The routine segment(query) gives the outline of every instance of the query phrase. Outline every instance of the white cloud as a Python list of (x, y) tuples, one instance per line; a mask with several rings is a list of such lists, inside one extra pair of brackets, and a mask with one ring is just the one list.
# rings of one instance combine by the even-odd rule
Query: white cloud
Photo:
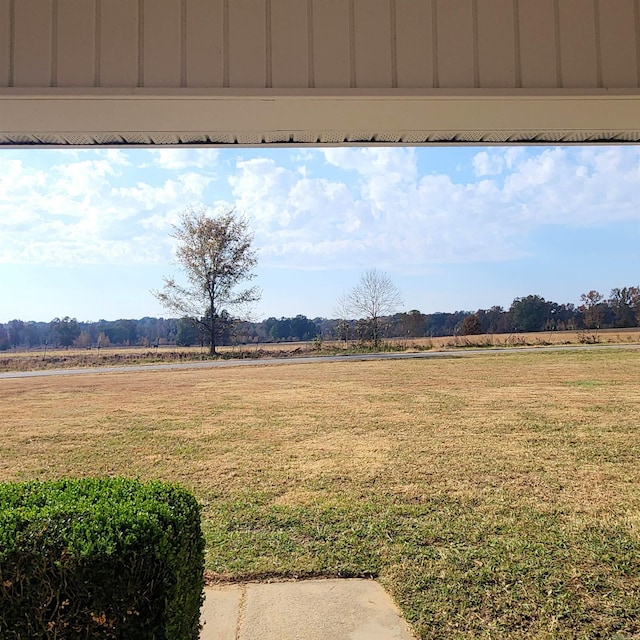
[(5, 161), (0, 161), (0, 191), (5, 199), (30, 190), (36, 190), (44, 186), (46, 182), (46, 176), (45, 172), (37, 170), (30, 170), (24, 167), (22, 161), (15, 159), (10, 159)]
[(601, 150), (576, 150), (564, 148), (548, 149), (524, 158), (505, 179), (502, 191), (505, 201), (520, 205), (519, 219), (531, 226), (546, 224), (561, 224), (576, 227), (596, 226), (622, 220), (640, 220), (634, 192), (640, 175), (640, 153), (634, 148), (613, 147)]
[(210, 148), (202, 149), (194, 148), (182, 149), (170, 148), (168, 149), (149, 150), (153, 158), (152, 163), (158, 167), (167, 170), (181, 170), (189, 168), (213, 172), (217, 167), (219, 156), (219, 150)]
[(502, 155), (498, 153), (490, 153), (486, 151), (482, 151), (475, 155), (472, 161), (475, 175), (479, 177), (497, 175), (503, 172), (504, 165), (504, 159)]
[(10, 263), (59, 264), (109, 263), (124, 264), (167, 260), (170, 250), (169, 231), (178, 218), (178, 211), (189, 205), (201, 203), (212, 177), (198, 172), (184, 172), (161, 182), (154, 176), (149, 176), (149, 183), (141, 180), (134, 186), (125, 186), (131, 172), (138, 169), (131, 166), (129, 156), (118, 149), (80, 154), (51, 154), (37, 157), (54, 162), (46, 169), (34, 169), (25, 161), (0, 156), (0, 190), (3, 194), (0, 204), (0, 262)]
[(51, 170), (51, 177), (55, 179), (50, 186), (54, 193), (63, 194), (65, 198), (81, 198), (85, 200), (98, 194), (104, 189), (109, 187), (112, 179), (120, 174), (109, 159), (102, 160), (91, 160), (68, 163), (54, 166)]
[[(428, 176), (418, 180), (414, 150), (376, 149), (347, 149), (329, 149), (323, 152), (331, 165), (356, 171), (359, 177), (357, 182), (302, 177), (269, 159), (256, 159), (239, 163), (237, 173), (229, 178), (237, 202), (254, 220), (262, 255), (284, 259), (302, 267), (355, 263), (364, 266), (374, 262), (406, 268), (432, 260), (461, 258), (454, 246), (467, 258), (478, 254), (469, 248), (478, 244), (476, 234), (452, 234), (448, 228), (457, 224), (451, 215), (451, 206), (469, 199), (465, 185), (454, 184), (448, 176)], [(479, 189), (488, 193), (492, 186), (482, 185)], [(500, 253), (493, 242), (493, 256)]]
[(131, 163), (128, 158), (126, 154), (123, 150), (119, 149), (108, 149), (104, 150), (97, 150), (98, 155), (103, 155), (112, 165), (131, 166)]
[(114, 188), (113, 193), (124, 200), (131, 199), (145, 210), (152, 210), (158, 207), (181, 203), (185, 207), (192, 204), (196, 204), (202, 200), (206, 188), (212, 179), (197, 173), (192, 172), (179, 175), (174, 179), (169, 179), (156, 186), (146, 182), (139, 182), (133, 187), (126, 187)]
[(239, 161), (236, 166), (236, 173), (229, 176), (229, 182), (231, 186), (237, 208), (251, 217), (260, 229), (267, 231), (275, 225), (285, 226), (291, 222), (291, 218), (295, 215), (295, 210), (287, 206), (288, 193), (300, 177), (293, 171), (277, 165), (271, 158), (255, 158), (244, 161)]
[(397, 148), (341, 148), (267, 155), (242, 151), (226, 176), (231, 191), (210, 194), (216, 184), (212, 169), (221, 170), (217, 151), (212, 155), (209, 150), (158, 150), (155, 165), (134, 165), (131, 154), (122, 151), (50, 156), (54, 164), (45, 169), (42, 162), (31, 165), (21, 157), (0, 155), (0, 262), (64, 263), (107, 262), (122, 263), (168, 261), (171, 243), (169, 232), (188, 205), (234, 206), (249, 217), (264, 266), (328, 269), (341, 266), (382, 268), (414, 273), (431, 270), (437, 262), (503, 261), (525, 253), (527, 235), (542, 225), (596, 226), (622, 220), (640, 221), (636, 195), (640, 174), (640, 150), (631, 147), (579, 148), (508, 148), (478, 151), (458, 172), (419, 174), (417, 150)]
[(417, 162), (415, 148), (385, 147), (357, 148), (343, 147), (337, 147), (322, 150), (326, 162), (343, 170), (353, 170), (364, 176), (381, 175), (390, 174), (396, 176), (395, 180), (408, 180), (415, 179), (417, 175)]
[(255, 220), (259, 244), (274, 265), (280, 260), (291, 266), (329, 268), (337, 265), (366, 266), (374, 265), (414, 272), (419, 264), (424, 269), (437, 262), (501, 261), (524, 255), (526, 234), (543, 224), (578, 226), (606, 224), (612, 219), (640, 219), (635, 204), (635, 188), (639, 175), (638, 152), (627, 148), (585, 151), (565, 148), (527, 149), (514, 147), (480, 152), (473, 157), (469, 168), (479, 180), (441, 174), (418, 175), (415, 151), (411, 149), (379, 148), (332, 148), (320, 152), (328, 165), (342, 171), (337, 178), (310, 178), (264, 157), (238, 163), (236, 173), (229, 178), (235, 197)]

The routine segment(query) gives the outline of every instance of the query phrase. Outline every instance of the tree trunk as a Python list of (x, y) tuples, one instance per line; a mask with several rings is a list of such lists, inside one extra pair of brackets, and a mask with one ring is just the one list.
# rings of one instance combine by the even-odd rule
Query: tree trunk
[(380, 345), (379, 324), (377, 318), (373, 318), (372, 321), (373, 340), (374, 344), (374, 348), (377, 350)]
[(210, 326), (210, 342), (209, 355), (212, 356), (216, 355), (216, 340), (215, 342), (216, 327), (215, 322), (212, 322)]

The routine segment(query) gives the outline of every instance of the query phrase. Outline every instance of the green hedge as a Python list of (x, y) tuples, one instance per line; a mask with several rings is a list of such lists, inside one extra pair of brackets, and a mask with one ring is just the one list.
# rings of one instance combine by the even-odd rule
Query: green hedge
[(178, 640), (196, 640), (199, 636), (199, 614), (203, 595), (204, 541), (201, 530), (199, 506), (194, 497), (181, 487), (159, 482), (142, 483), (120, 478), (107, 478), (0, 484), (0, 638), (7, 640), (59, 639)]

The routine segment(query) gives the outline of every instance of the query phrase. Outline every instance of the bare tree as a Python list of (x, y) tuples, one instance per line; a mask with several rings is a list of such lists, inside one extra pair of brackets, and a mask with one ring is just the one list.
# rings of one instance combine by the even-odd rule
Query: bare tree
[(591, 290), (587, 293), (581, 294), (580, 299), (582, 303), (577, 309), (584, 314), (584, 320), (586, 328), (593, 329), (603, 327), (606, 323), (607, 305), (602, 294), (595, 290)]
[(373, 268), (368, 270), (363, 273), (357, 285), (342, 299), (340, 304), (345, 306), (351, 313), (364, 319), (369, 323), (371, 335), (374, 346), (378, 348), (381, 342), (381, 319), (385, 316), (392, 314), (402, 302), (400, 291), (386, 273)]
[(164, 290), (152, 292), (163, 306), (189, 319), (204, 330), (210, 342), (210, 354), (215, 355), (218, 335), (223, 325), (228, 322), (230, 309), (237, 309), (260, 299), (260, 290), (256, 287), (237, 289), (241, 282), (255, 277), (253, 270), (257, 262), (256, 251), (252, 249), (253, 236), (249, 229), (247, 220), (236, 213), (232, 208), (212, 217), (201, 207), (187, 209), (182, 215), (181, 224), (175, 227), (172, 235), (177, 241), (176, 260), (186, 274), (188, 286), (181, 286), (173, 277), (165, 278)]
[(349, 305), (348, 296), (345, 294), (338, 299), (333, 313), (338, 321), (335, 328), (336, 330), (338, 339), (343, 341), (346, 348), (351, 333), (350, 316), (351, 311)]

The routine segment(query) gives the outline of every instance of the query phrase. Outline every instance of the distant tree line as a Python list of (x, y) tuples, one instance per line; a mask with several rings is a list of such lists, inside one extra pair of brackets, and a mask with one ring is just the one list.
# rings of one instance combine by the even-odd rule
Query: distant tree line
[(426, 336), (438, 337), (451, 335), (488, 334), (569, 330), (640, 327), (640, 287), (613, 288), (608, 299), (595, 290), (581, 295), (581, 305), (561, 304), (546, 300), (537, 294), (514, 299), (509, 309), (497, 306), (472, 312), (464, 311), (445, 313), (422, 314), (418, 311), (397, 314), (389, 319), (392, 324), (391, 330), (394, 335), (411, 337)]
[(50, 322), (41, 322), (13, 320), (5, 324), (0, 324), (0, 350), (22, 347), (33, 348), (48, 346), (53, 347), (102, 348), (113, 345), (124, 346), (152, 346), (175, 343), (178, 327), (178, 320), (146, 317), (138, 320), (128, 319), (121, 319), (113, 321), (100, 320), (96, 322), (82, 322), (70, 317), (56, 318)]
[[(581, 305), (555, 303), (536, 294), (514, 299), (509, 309), (497, 306), (486, 309), (425, 314), (415, 309), (381, 318), (377, 329), (386, 337), (436, 337), (454, 335), (489, 334), (566, 330), (640, 327), (640, 286), (613, 288), (608, 298), (594, 290), (580, 296)], [(201, 326), (186, 318), (163, 318), (121, 319), (113, 321), (82, 322), (65, 316), (46, 322), (14, 320), (0, 325), (0, 351), (15, 348), (64, 347), (89, 348), (104, 348), (110, 346), (138, 346), (153, 347), (168, 345), (209, 347), (208, 336)], [(350, 340), (374, 340), (371, 323), (364, 319), (334, 319), (318, 318), (310, 319), (303, 315), (293, 317), (269, 318), (261, 322), (236, 322), (223, 310), (217, 319), (217, 343), (222, 345), (255, 344), (272, 342), (310, 341), (319, 336), (325, 339)]]

